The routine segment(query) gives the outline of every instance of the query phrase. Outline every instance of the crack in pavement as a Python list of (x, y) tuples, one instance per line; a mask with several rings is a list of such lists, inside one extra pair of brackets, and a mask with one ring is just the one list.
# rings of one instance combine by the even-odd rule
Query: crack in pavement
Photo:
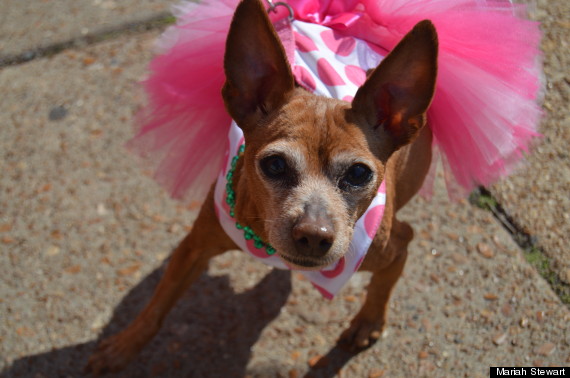
[(53, 56), (69, 49), (76, 49), (99, 43), (103, 41), (125, 35), (134, 35), (154, 30), (160, 30), (175, 22), (174, 16), (169, 12), (162, 12), (145, 19), (129, 22), (114, 26), (100, 29), (92, 33), (43, 46), (39, 46), (16, 54), (0, 55), (0, 69), (6, 67), (15, 66), (38, 59), (45, 57)]
[(511, 236), (517, 245), (523, 250), (525, 258), (530, 265), (546, 280), (551, 288), (565, 305), (570, 308), (570, 285), (566, 283), (560, 278), (558, 274), (551, 266), (552, 260), (538, 245), (537, 238), (523, 229), (520, 225), (498, 201), (488, 189), (481, 186), (473, 191), (470, 195), (469, 200), (473, 205), (491, 212), (496, 220), (504, 227)]

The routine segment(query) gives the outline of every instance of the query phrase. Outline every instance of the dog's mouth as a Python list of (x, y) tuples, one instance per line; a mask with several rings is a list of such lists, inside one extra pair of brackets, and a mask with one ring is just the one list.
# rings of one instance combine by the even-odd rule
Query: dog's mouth
[(317, 260), (305, 257), (293, 257), (279, 253), (279, 257), (287, 264), (293, 268), (298, 270), (317, 271), (321, 270), (332, 264), (331, 259), (321, 259)]

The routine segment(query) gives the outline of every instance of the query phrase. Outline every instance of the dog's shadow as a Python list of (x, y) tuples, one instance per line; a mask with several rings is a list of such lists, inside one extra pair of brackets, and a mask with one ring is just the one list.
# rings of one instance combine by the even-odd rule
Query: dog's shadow
[[(173, 377), (242, 377), (246, 375), (246, 368), (251, 356), (251, 347), (255, 344), (266, 325), (278, 316), (291, 291), (291, 280), (289, 271), (272, 270), (254, 288), (236, 295), (226, 276), (213, 277), (205, 274), (192, 286), (169, 314), (160, 332), (146, 347), (134, 362), (116, 376), (125, 377), (144, 377), (148, 376)], [(53, 350), (46, 353), (20, 358), (0, 374), (6, 377), (58, 377), (81, 376), (86, 362), (100, 340), (120, 330), (133, 320), (152, 294), (164, 270), (164, 265), (148, 276), (129, 292), (116, 308), (112, 318), (101, 334), (99, 340)]]

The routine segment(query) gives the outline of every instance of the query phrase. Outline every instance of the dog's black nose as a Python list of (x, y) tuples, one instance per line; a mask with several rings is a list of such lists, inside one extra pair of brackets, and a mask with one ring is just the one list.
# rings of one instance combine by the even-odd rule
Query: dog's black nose
[(297, 251), (304, 255), (315, 257), (320, 257), (325, 255), (331, 247), (334, 240), (334, 236), (327, 228), (318, 226), (318, 225), (307, 223), (302, 223), (297, 225), (293, 229), (293, 237)]
[(292, 229), (292, 236), (296, 248), (299, 253), (306, 256), (317, 257), (322, 257), (329, 251), (334, 241), (334, 229), (330, 220), (323, 211), (316, 206), (308, 206), (304, 214), (294, 225)]

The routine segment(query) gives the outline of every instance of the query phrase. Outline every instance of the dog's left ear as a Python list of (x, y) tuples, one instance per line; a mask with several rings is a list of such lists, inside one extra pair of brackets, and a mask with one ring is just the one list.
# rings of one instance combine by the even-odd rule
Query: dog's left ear
[(372, 73), (365, 83), (357, 92), (352, 103), (352, 108), (365, 123), (365, 127), (372, 127), (381, 139), (381, 143), (386, 143), (382, 152), (387, 157), (399, 148), (411, 142), (425, 123), (425, 114), (431, 102), (434, 93), (437, 71), (437, 56), (438, 44), (436, 31), (431, 21), (425, 20), (417, 24), (402, 40)]
[(228, 111), (232, 117), (244, 131), (251, 125), (255, 124), (266, 115), (275, 110), (284, 103), (288, 95), (294, 88), (294, 79), (283, 47), (267, 15), (265, 8), (259, 0), (243, 0), (238, 6), (234, 15), (226, 43), (226, 51), (224, 59), (224, 68), (226, 75), (226, 81), (222, 92)]

